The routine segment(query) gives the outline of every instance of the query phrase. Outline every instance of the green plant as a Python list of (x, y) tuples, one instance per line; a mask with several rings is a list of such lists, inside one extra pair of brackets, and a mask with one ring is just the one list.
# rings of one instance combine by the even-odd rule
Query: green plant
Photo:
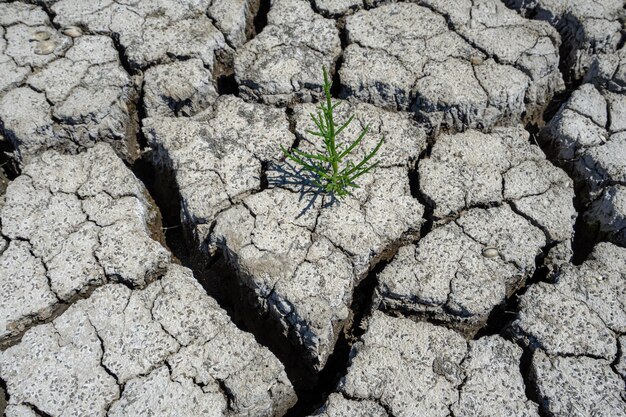
[(280, 146), (286, 158), (290, 159), (305, 168), (314, 176), (313, 183), (323, 191), (341, 197), (350, 194), (349, 187), (360, 188), (354, 181), (359, 177), (375, 168), (379, 162), (370, 163), (370, 161), (378, 151), (384, 142), (384, 138), (381, 139), (372, 151), (356, 164), (345, 159), (362, 141), (369, 130), (369, 125), (364, 128), (355, 141), (346, 146), (338, 143), (338, 137), (343, 131), (354, 120), (354, 115), (350, 116), (347, 121), (337, 128), (334, 118), (334, 111), (341, 102), (332, 103), (331, 86), (326, 68), (323, 69), (325, 102), (321, 103), (316, 115), (312, 113), (310, 115), (319, 131), (305, 130), (311, 135), (322, 138), (324, 142), (325, 153), (308, 153), (295, 148), (290, 151)]

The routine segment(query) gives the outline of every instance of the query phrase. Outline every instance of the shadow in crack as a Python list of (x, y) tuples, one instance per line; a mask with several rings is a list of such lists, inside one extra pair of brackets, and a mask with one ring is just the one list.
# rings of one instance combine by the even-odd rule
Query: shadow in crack
[(9, 398), (6, 385), (4, 381), (0, 379), (0, 415), (5, 415), (5, 410), (7, 406), (9, 399)]

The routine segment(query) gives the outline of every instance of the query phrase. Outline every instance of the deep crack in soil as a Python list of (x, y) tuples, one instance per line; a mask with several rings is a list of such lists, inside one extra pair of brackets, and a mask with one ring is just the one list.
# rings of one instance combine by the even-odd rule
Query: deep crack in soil
[(6, 384), (4, 380), (0, 379), (0, 415), (5, 415), (5, 410), (9, 401), (9, 397), (7, 388)]
[(377, 276), (391, 260), (393, 256), (388, 260), (381, 261), (371, 269), (367, 276), (356, 286), (353, 292), (353, 299), (350, 307), (351, 315), (342, 331), (324, 368), (318, 375), (310, 375), (308, 380), (302, 380), (297, 383), (293, 381), (299, 400), (296, 404), (284, 417), (306, 417), (324, 405), (329, 395), (334, 392), (341, 379), (345, 376), (350, 362), (350, 355), (353, 344), (360, 340), (365, 331), (364, 324), (375, 308), (374, 301), (374, 294), (377, 284)]

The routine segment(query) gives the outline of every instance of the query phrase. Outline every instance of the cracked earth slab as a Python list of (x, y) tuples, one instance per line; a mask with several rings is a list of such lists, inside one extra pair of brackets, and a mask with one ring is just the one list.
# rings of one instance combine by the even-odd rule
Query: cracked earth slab
[(533, 357), (531, 370), (544, 410), (553, 416), (589, 415), (608, 416), (626, 416), (626, 403), (623, 399), (624, 381), (619, 374), (622, 370), (623, 354), (619, 349), (626, 327), (625, 292), (626, 249), (607, 243), (599, 243), (587, 261), (580, 266), (564, 266), (555, 284), (540, 283), (533, 286), (522, 296), (518, 318), (513, 322), (512, 331), (517, 338), (535, 352)]
[[(117, 39), (131, 68), (142, 69), (155, 64), (171, 62), (173, 58), (179, 57), (200, 59), (206, 67), (212, 69), (215, 62), (215, 54), (220, 52), (233, 53), (226, 38), (235, 39), (232, 45), (238, 45), (245, 36), (247, 18), (248, 2), (244, 1), (231, 2), (233, 7), (229, 10), (222, 0), (180, 1), (170, 1), (166, 0), (128, 3), (111, 0), (97, 1), (61, 0), (52, 4), (51, 9), (55, 16), (54, 22), (60, 26), (75, 25), (86, 27), (90, 32), (109, 35)], [(233, 27), (226, 31), (227, 38), (217, 27)]]
[(133, 80), (123, 68), (111, 38), (97, 35), (84, 35), (79, 28), (65, 28), (58, 30), (52, 25), (43, 9), (18, 2), (0, 3), (0, 130), (15, 148), (13, 157), (21, 163), (26, 163), (32, 157), (48, 149), (74, 153), (97, 142), (103, 141), (111, 144), (121, 156), (130, 161), (138, 158), (138, 146), (136, 140), (136, 116), (133, 111), (138, 93)]
[(281, 416), (295, 401), (295, 395), (282, 366), (270, 352), (256, 343), (253, 336), (238, 330), (215, 301), (207, 295), (188, 269), (171, 264), (164, 277), (141, 290), (132, 290), (122, 284), (110, 284), (99, 288), (87, 299), (76, 302), (67, 311), (50, 323), (34, 327), (25, 334), (21, 343), (4, 351), (0, 357), (0, 374), (6, 383), (10, 397), (8, 412), (15, 416), (26, 405), (51, 416), (93, 415), (97, 416), (162, 415), (251, 416)]
[(537, 405), (525, 397), (523, 380), (519, 367), (522, 349), (498, 336), (491, 336), (468, 342), (460, 335), (454, 331), (425, 322), (417, 322), (404, 318), (394, 318), (376, 311), (369, 320), (366, 331), (360, 342), (354, 345), (349, 369), (339, 388), (340, 395), (331, 395), (327, 404), (315, 415), (334, 416), (350, 416), (349, 411), (363, 409), (366, 416), (382, 416), (405, 417), (418, 415), (423, 416), (488, 416), (499, 415), (538, 416)]
[(157, 214), (144, 187), (125, 166), (109, 145), (101, 143), (78, 155), (62, 155), (55, 151), (48, 151), (37, 157), (24, 167), (22, 174), (9, 184), (1, 212), (2, 228), (0, 259), (2, 297), (0, 299), (0, 342), (17, 335), (32, 323), (48, 318), (58, 304), (70, 302), (76, 297), (105, 282), (120, 281), (132, 286), (143, 287), (158, 275), (169, 262), (170, 255), (155, 239), (153, 231), (156, 226)]
[(382, 107), (405, 110), (410, 109), (431, 122), (436, 129), (440, 126), (460, 130), (475, 127), (489, 128), (498, 124), (514, 124), (522, 120), (531, 120), (539, 116), (554, 94), (565, 87), (558, 69), (559, 58), (558, 51), (560, 40), (557, 32), (546, 23), (525, 19), (495, 0), (448, 2), (432, 0), (415, 3), (394, 3), (358, 12), (346, 19), (348, 45), (344, 53), (344, 63), (339, 72), (344, 96), (356, 98)]
[(180, 116), (190, 117), (211, 106), (217, 100), (218, 94), (213, 83), (211, 71), (206, 68), (200, 59), (191, 59), (184, 61), (178, 61), (171, 63), (153, 66), (145, 71), (143, 94), (143, 103), (146, 117), (165, 116), (169, 117)]
[[(626, 97), (610, 79), (603, 79), (599, 72), (591, 79), (595, 82), (584, 84), (574, 91), (568, 101), (563, 104), (555, 116), (541, 133), (542, 138), (556, 158), (557, 162), (568, 170), (576, 183), (581, 201), (587, 209), (584, 215), (585, 222), (597, 226), (600, 232), (611, 240), (621, 245), (626, 245)], [(616, 71), (614, 78), (619, 78)]]
[(241, 96), (247, 99), (259, 101), (267, 104), (282, 105), (295, 102), (309, 102), (314, 98), (320, 98), (322, 91), (320, 76), (322, 68), (327, 68), (332, 74), (335, 62), (341, 54), (341, 45), (338, 30), (333, 20), (324, 18), (314, 12), (308, 0), (273, 0), (267, 19), (267, 25), (261, 33), (237, 51), (235, 58), (235, 76), (239, 84)]
[(573, 79), (579, 79), (583, 77), (592, 64), (595, 55), (610, 53), (615, 51), (621, 39), (622, 21), (626, 16), (622, 0), (599, 0), (595, 1), (577, 0), (570, 1), (548, 0), (504, 0), (508, 6), (531, 18), (548, 22), (556, 28), (561, 33), (566, 53), (562, 58), (566, 66), (569, 77)]
[[(174, 174), (182, 198), (183, 220), (202, 251), (221, 251), (256, 299), (261, 310), (269, 313), (288, 337), (300, 348), (315, 369), (322, 368), (349, 313), (353, 288), (377, 262), (403, 241), (417, 235), (422, 222), (423, 208), (410, 194), (409, 171), (426, 144), (424, 132), (405, 114), (387, 112), (366, 104), (339, 106), (338, 119), (346, 119), (349, 112), (358, 117), (345, 132), (346, 137), (354, 137), (369, 123), (372, 132), (364, 139), (363, 148), (351, 157), (357, 158), (375, 145), (381, 135), (387, 140), (379, 155), (380, 168), (361, 178), (361, 188), (344, 201), (333, 201), (315, 193), (307, 176), (288, 164), (280, 163), (281, 153), (278, 145), (291, 146), (294, 139), (288, 128), (286, 115), (280, 110), (260, 105), (246, 104), (236, 98), (224, 98), (213, 113), (197, 116), (189, 121), (176, 119), (148, 120), (144, 129), (155, 152), (155, 163)], [(300, 105), (295, 108), (293, 117), (300, 150), (313, 150), (319, 141), (304, 130), (315, 128), (308, 115), (314, 105)], [(231, 103), (241, 109), (250, 108), (252, 115), (239, 121), (235, 111), (227, 111)], [(261, 187), (261, 172), (264, 162), (270, 166), (266, 173), (267, 189)], [(218, 167), (222, 175), (218, 178), (213, 167)], [(204, 158), (203, 163), (196, 162), (199, 156)], [(230, 149), (229, 141), (238, 146)]]
[(573, 206), (574, 193), (570, 179), (562, 170), (551, 165), (538, 147), (528, 143), (528, 132), (518, 128), (498, 128), (491, 135), (473, 131), (439, 137), (429, 157), (420, 161), (418, 168), (421, 193), (433, 209), (434, 229), (418, 242), (401, 248), (396, 257), (379, 275), (378, 293), (384, 308), (431, 318), (448, 324), (471, 336), (484, 325), (491, 311), (525, 283), (535, 272), (537, 257), (546, 246), (559, 246), (559, 256), (552, 257), (553, 269), (569, 261), (576, 213)]
[(593, 57), (593, 61), (591, 67), (585, 76), (584, 82), (592, 82), (609, 91), (620, 93), (626, 92), (626, 47), (622, 46), (620, 49), (613, 53), (599, 54)]

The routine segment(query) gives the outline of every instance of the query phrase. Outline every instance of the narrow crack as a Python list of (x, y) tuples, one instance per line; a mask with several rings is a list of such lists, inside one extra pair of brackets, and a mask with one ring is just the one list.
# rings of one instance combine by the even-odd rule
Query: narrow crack
[(40, 417), (53, 417), (53, 415), (47, 413), (41, 410), (31, 402), (24, 402), (23, 405), (24, 405), (30, 409), (35, 414)]
[(124, 384), (120, 383), (118, 376), (107, 366), (105, 365), (103, 360), (106, 350), (104, 341), (98, 332), (97, 328), (95, 327), (90, 318), (86, 315), (87, 320), (89, 324), (93, 329), (99, 342), (100, 347), (102, 352), (100, 359), (100, 365), (106, 373), (114, 379), (116, 383), (122, 391)]
[[(365, 400), (370, 401), (375, 403), (382, 408), (383, 408), (387, 416), (388, 417), (395, 417), (395, 415), (393, 414), (390, 406), (382, 402), (383, 401), (379, 398), (367, 398)], [(347, 393), (342, 393), (343, 397), (349, 400), (359, 402), (363, 401), (364, 399), (346, 394)]]
[(346, 27), (346, 23), (345, 18), (341, 18), (336, 21), (336, 26), (339, 33), (340, 42), (341, 48), (341, 53), (338, 57), (335, 63), (334, 67), (334, 71), (332, 76), (332, 80), (331, 93), (334, 98), (347, 98), (344, 89), (342, 87), (340, 75), (340, 71), (344, 62), (344, 53), (347, 47), (348, 43), (348, 37)]
[(253, 24), (255, 36), (261, 33), (266, 26), (268, 22), (268, 16), (271, 6), (271, 0), (257, 0), (259, 3), (257, 12), (253, 19)]
[(424, 221), (420, 229), (419, 239), (421, 239), (427, 235), (432, 230), (434, 223), (434, 215), (435, 203), (426, 195), (422, 192), (420, 183), (419, 166), (420, 162), (426, 159), (430, 158), (434, 142), (429, 142), (426, 149), (422, 152), (412, 168), (409, 171), (409, 182), (411, 194), (424, 208), (424, 213), (423, 217)]
[(229, 410), (233, 410), (233, 404), (235, 399), (231, 391), (227, 386), (224, 380), (222, 379), (215, 379), (218, 383), (220, 390), (226, 399), (227, 401), (227, 409)]
[(234, 64), (234, 50), (225, 50), (216, 50), (213, 71), (212, 75), (216, 89), (219, 95), (230, 95), (239, 96), (239, 85), (235, 77)]
[(10, 397), (8, 389), (5, 381), (1, 378), (0, 379), (0, 415), (5, 415), (5, 410), (10, 401)]
[(541, 417), (550, 417), (552, 416), (546, 409), (545, 401), (541, 397), (536, 382), (536, 377), (532, 368), (533, 352), (530, 348), (524, 346), (520, 346), (523, 351), (520, 361), (519, 369), (525, 386), (525, 394), (527, 399), (539, 405), (538, 410), (538, 415)]
[(310, 415), (325, 404), (329, 395), (335, 391), (340, 381), (346, 374), (350, 361), (350, 356), (354, 343), (358, 342), (366, 330), (364, 325), (368, 318), (378, 307), (375, 292), (378, 283), (377, 276), (388, 264), (391, 260), (384, 260), (375, 265), (368, 274), (355, 288), (353, 292), (353, 298), (350, 308), (351, 315), (344, 327), (325, 366), (318, 375), (309, 375), (309, 379), (298, 381), (298, 385), (293, 381), (299, 399), (295, 406), (284, 417), (304, 417)]

